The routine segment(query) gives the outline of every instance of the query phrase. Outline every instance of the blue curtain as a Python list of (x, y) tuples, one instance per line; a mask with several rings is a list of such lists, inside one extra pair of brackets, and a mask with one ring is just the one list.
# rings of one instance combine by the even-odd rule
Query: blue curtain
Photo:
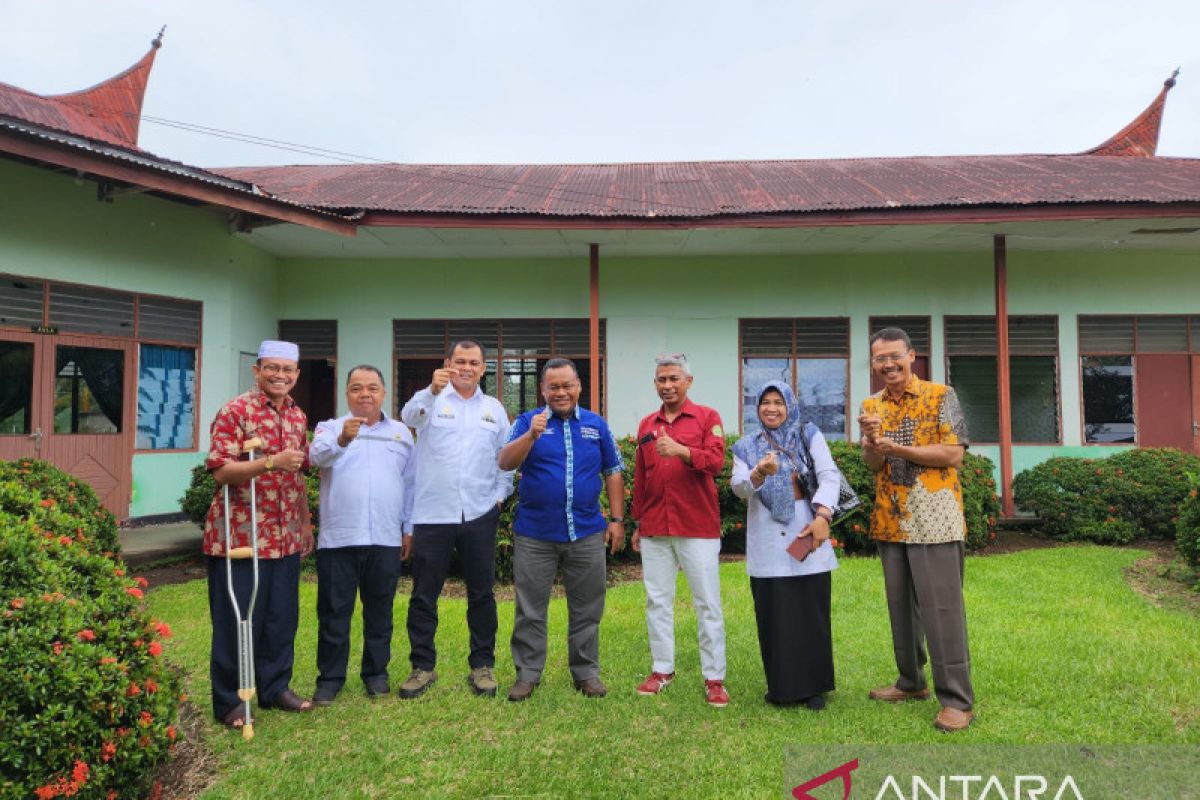
[(143, 344), (140, 349), (138, 389), (138, 416), (137, 449), (192, 449), (195, 423), (195, 349)]

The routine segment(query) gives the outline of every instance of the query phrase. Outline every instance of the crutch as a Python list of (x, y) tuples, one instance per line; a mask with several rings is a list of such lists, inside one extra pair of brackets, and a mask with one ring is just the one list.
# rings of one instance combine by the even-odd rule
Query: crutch
[[(255, 479), (249, 481), (251, 531), (249, 547), (232, 548), (230, 521), (230, 484), (223, 485), (224, 524), (227, 588), (237, 622), (237, 640), (239, 680), (238, 697), (245, 704), (242, 733), (244, 739), (251, 739), (254, 735), (251, 713), (251, 701), (256, 692), (253, 647), (252, 616), (259, 584), (257, 541), (257, 513), (255, 487)], [(252, 589), (244, 620), (233, 587), (232, 565), (233, 559), (252, 559)], [(254, 451), (262, 446), (261, 440), (256, 437), (243, 442), (242, 451), (248, 453), (248, 460), (254, 461)]]

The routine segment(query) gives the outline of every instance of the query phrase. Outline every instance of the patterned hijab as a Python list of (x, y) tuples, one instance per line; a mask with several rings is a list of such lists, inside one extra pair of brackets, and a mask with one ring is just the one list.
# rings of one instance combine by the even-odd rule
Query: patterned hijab
[(772, 390), (781, 394), (787, 407), (787, 418), (777, 429), (768, 429), (763, 426), (753, 435), (744, 437), (734, 444), (733, 451), (736, 456), (752, 468), (770, 451), (776, 451), (779, 469), (776, 474), (767, 477), (759, 494), (760, 499), (767, 507), (776, 521), (787, 523), (793, 519), (795, 511), (795, 497), (793, 487), (793, 478), (797, 465), (793, 459), (799, 458), (802, 427), (799, 406), (791, 387), (781, 381), (769, 381), (761, 387), (756, 396), (756, 410), (761, 403), (765, 393)]

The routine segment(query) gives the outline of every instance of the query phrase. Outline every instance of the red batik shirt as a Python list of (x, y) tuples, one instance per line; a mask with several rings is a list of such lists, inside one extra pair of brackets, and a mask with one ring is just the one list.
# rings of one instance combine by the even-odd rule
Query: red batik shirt
[[(660, 409), (644, 418), (638, 428), (633, 502), (629, 514), (639, 522), (638, 533), (644, 537), (669, 536), (704, 538), (719, 538), (721, 531), (717, 492), (714, 480), (724, 467), (725, 438), (719, 414), (713, 409), (689, 401), (685, 402), (674, 422), (668, 422)], [(655, 440), (663, 432), (691, 451), (691, 465), (677, 457), (659, 456)]]
[[(263, 446), (254, 453), (256, 458), (277, 454), (286, 449), (301, 449), (307, 454), (306, 415), (289, 396), (285, 400), (281, 409), (277, 409), (258, 387), (232, 400), (221, 408), (211, 426), (211, 446), (205, 465), (209, 472), (246, 457), (242, 452), (242, 443), (257, 436)], [(259, 558), (282, 558), (301, 551), (301, 526), (307, 501), (305, 475), (308, 464), (306, 456), (304, 467), (295, 473), (278, 470), (267, 472), (254, 479), (257, 508)], [(250, 545), (250, 482), (230, 487), (231, 535), (233, 548)], [(224, 556), (223, 492), (219, 487), (206, 517), (203, 544), (203, 553), (213, 556)]]

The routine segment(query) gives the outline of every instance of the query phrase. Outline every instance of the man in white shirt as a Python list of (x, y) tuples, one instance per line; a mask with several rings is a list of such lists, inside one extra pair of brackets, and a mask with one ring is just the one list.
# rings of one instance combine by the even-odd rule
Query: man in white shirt
[(435, 370), (430, 386), (416, 393), (400, 413), (403, 422), (417, 431), (416, 451), (422, 467), (416, 478), (413, 516), (414, 530), (412, 553), (413, 586), (407, 620), (412, 671), (400, 689), (400, 698), (411, 699), (421, 695), (437, 680), (435, 638), (438, 622), (437, 603), (456, 549), (467, 591), (470, 644), (468, 684), (477, 695), (495, 696), (497, 685), (493, 672), (497, 616), (494, 594), (496, 531), (502, 504), (512, 491), (512, 472), (499, 470), (496, 459), (509, 433), (509, 419), (501, 403), (478, 386), (486, 368), (484, 349), (474, 341), (455, 342), (442, 369)]
[(320, 707), (330, 705), (345, 682), (350, 645), (349, 634), (356, 593), (363, 599), (363, 650), (360, 674), (370, 698), (389, 693), (388, 673), (393, 629), (393, 604), (402, 563), (410, 546), (415, 456), (413, 438), (407, 427), (384, 414), (383, 405), (386, 394), (382, 373), (372, 365), (353, 367), (348, 376), (346, 396), (350, 414), (318, 424), (310, 450), (310, 461), (320, 468), (320, 525), (317, 552), (318, 675), (313, 702)]

